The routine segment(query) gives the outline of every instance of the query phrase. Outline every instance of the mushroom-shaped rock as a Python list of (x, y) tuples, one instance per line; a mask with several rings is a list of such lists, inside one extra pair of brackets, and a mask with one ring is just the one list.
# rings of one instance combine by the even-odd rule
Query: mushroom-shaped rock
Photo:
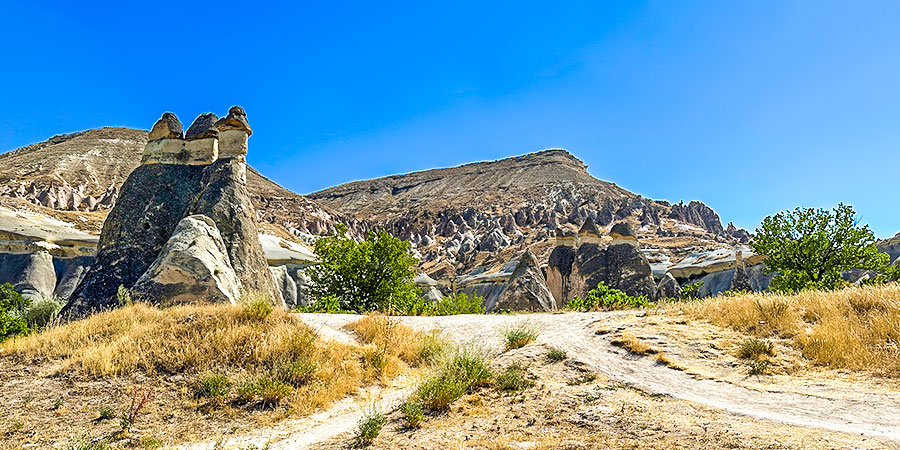
[(672, 274), (667, 272), (660, 280), (657, 285), (657, 298), (662, 299), (671, 298), (676, 299), (680, 299), (682, 295), (682, 291), (681, 287)]
[(199, 115), (188, 129), (185, 135), (185, 140), (195, 140), (207, 138), (217, 138), (219, 129), (216, 127), (217, 117), (214, 113), (206, 113)]
[(637, 240), (636, 236), (633, 230), (630, 225), (626, 222), (618, 222), (611, 228), (610, 234), (614, 239), (618, 239)]
[(251, 135), (252, 131), (249, 125), (244, 109), (239, 106), (232, 106), (229, 110), (228, 115), (217, 121), (215, 125), (219, 131), (236, 130), (240, 130), (245, 132), (249, 135)]
[(154, 125), (149, 134), (148, 139), (149, 141), (160, 139), (183, 139), (183, 126), (175, 114), (166, 111), (162, 116)]

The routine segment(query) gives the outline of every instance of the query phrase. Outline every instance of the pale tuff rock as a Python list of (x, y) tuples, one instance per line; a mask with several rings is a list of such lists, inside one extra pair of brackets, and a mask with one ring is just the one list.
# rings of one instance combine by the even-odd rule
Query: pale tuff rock
[(286, 266), (283, 265), (279, 266), (270, 266), (269, 269), (272, 275), (276, 287), (280, 292), (285, 308), (289, 309), (293, 309), (298, 306), (298, 288), (296, 282), (292, 279)]
[(556, 242), (557, 246), (569, 246), (573, 247), (577, 246), (578, 236), (574, 231), (566, 229), (560, 228), (555, 231)]
[(183, 139), (183, 128), (181, 123), (175, 114), (166, 111), (162, 116), (154, 125), (149, 134), (148, 140), (167, 139)]
[(0, 280), (13, 284), (14, 289), (28, 299), (35, 300), (51, 297), (54, 292), (57, 278), (53, 263), (53, 257), (46, 251), (39, 251), (29, 254), (10, 254), (0, 255)]
[(671, 298), (680, 299), (682, 296), (682, 291), (681, 287), (672, 275), (668, 273), (662, 276), (662, 277), (657, 285), (657, 298), (660, 299)]
[(220, 131), (235, 130), (244, 131), (247, 135), (251, 135), (252, 131), (249, 125), (244, 109), (239, 106), (232, 106), (229, 110), (228, 115), (215, 123), (216, 128)]
[(546, 285), (545, 280), (535, 257), (530, 250), (526, 250), (519, 260), (518, 264), (512, 274), (507, 286), (497, 299), (495, 304), (487, 305), (487, 311), (500, 311), (504, 310), (517, 311), (550, 311), (558, 308), (552, 294)]
[(592, 243), (599, 244), (601, 237), (601, 233), (599, 229), (591, 218), (587, 218), (578, 233), (579, 241), (582, 243)]
[(154, 262), (132, 287), (132, 291), (139, 297), (145, 295), (155, 299), (163, 299), (166, 304), (177, 304), (194, 303), (207, 301), (235, 303), (240, 296), (241, 284), (231, 265), (224, 243), (215, 223), (208, 217), (201, 215), (192, 215), (182, 219)]

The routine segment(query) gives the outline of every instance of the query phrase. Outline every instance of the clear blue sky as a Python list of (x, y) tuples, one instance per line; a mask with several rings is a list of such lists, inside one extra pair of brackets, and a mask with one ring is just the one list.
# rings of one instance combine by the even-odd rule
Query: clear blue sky
[(814, 1), (500, 2), (367, 2), (194, 2), (184, 7), (175, 2), (1, 2), (0, 36), (5, 44), (0, 75), (0, 150), (7, 151), (61, 133), (112, 125), (149, 128), (163, 111), (174, 111), (187, 126), (201, 112), (225, 113), (232, 103), (246, 107), (253, 130), (249, 160), (261, 172), (290, 189), (303, 194), (353, 180), (504, 157), (554, 147), (566, 148), (584, 161), (593, 175), (654, 199), (706, 201), (727, 221), (752, 230), (765, 215), (800, 205), (830, 207), (841, 201), (851, 204), (882, 238), (900, 231), (900, 3), (889, 1), (843, 2)]

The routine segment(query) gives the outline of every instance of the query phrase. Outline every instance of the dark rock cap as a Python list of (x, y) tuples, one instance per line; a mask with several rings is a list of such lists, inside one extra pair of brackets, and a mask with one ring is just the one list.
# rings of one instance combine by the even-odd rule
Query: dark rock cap
[(601, 233), (599, 229), (592, 219), (588, 218), (584, 223), (580, 230), (579, 230), (578, 234), (582, 236), (586, 235), (591, 236), (600, 237)]
[(170, 112), (166, 112), (162, 116), (154, 125), (149, 133), (148, 140), (153, 140), (166, 138), (173, 139), (183, 139), (183, 127), (176, 115)]
[(212, 113), (205, 113), (198, 116), (186, 132), (185, 137), (186, 140), (194, 140), (206, 138), (218, 138), (218, 130), (215, 125), (218, 117)]
[(245, 131), (248, 135), (252, 135), (252, 131), (247, 120), (246, 113), (242, 107), (235, 105), (230, 108), (227, 116), (217, 121), (215, 125), (220, 131), (231, 130), (240, 130)]
[(626, 239), (630, 238), (632, 239), (636, 239), (636, 236), (631, 227), (627, 222), (618, 222), (611, 228), (610, 235), (615, 239)]

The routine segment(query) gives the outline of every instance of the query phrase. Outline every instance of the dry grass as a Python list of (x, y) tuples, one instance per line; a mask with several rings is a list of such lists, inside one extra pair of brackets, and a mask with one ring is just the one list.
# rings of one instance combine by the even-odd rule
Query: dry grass
[(831, 292), (809, 291), (794, 295), (750, 294), (731, 297), (716, 297), (697, 302), (676, 304), (671, 307), (694, 317), (707, 320), (716, 325), (728, 327), (759, 337), (779, 337), (788, 339), (808, 358), (816, 363), (834, 368), (861, 370), (892, 377), (900, 377), (900, 284), (854, 288)]
[(449, 344), (437, 335), (433, 334), (417, 333), (410, 328), (400, 324), (397, 320), (378, 314), (370, 314), (344, 327), (355, 333), (360, 341), (367, 345), (363, 350), (367, 363), (366, 367), (373, 371), (373, 377), (385, 382), (406, 370), (411, 366), (419, 366), (432, 363), (444, 352)]
[[(139, 372), (150, 374), (184, 374), (193, 379), (212, 372), (224, 374), (243, 385), (281, 383), (286, 394), (284, 400), (296, 411), (306, 413), (345, 396), (356, 389), (364, 380), (364, 369), (359, 362), (359, 351), (349, 346), (319, 339), (311, 329), (286, 312), (254, 308), (252, 304), (240, 306), (222, 305), (201, 305), (181, 306), (164, 309), (138, 304), (94, 315), (88, 318), (49, 329), (41, 333), (12, 340), (3, 345), (3, 353), (24, 363), (45, 360), (61, 360), (60, 374), (72, 370), (90, 378), (105, 378)], [(312, 368), (306, 379), (283, 377), (284, 367)]]
[(611, 340), (611, 344), (623, 348), (631, 353), (642, 355), (656, 354), (658, 352), (650, 346), (631, 334), (627, 333), (622, 333), (621, 335), (617, 336)]

